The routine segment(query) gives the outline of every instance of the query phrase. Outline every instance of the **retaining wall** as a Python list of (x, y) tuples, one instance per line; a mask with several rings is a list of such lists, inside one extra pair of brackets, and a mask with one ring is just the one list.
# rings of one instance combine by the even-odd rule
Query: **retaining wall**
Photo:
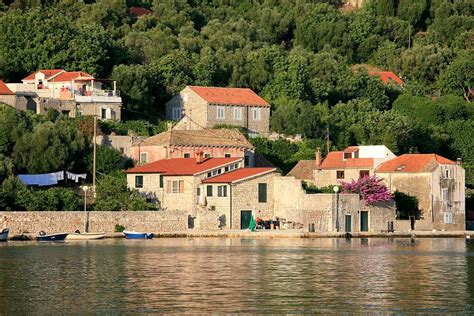
[[(187, 229), (188, 220), (188, 216), (186, 212), (176, 211), (122, 211), (116, 212), (108, 211), (102, 212), (96, 211), (89, 213), (89, 231), (94, 232), (104, 232), (109, 233), (114, 231), (116, 224), (122, 225), (128, 230), (155, 232), (159, 232), (182, 231)], [(74, 211), (14, 212), (0, 211), (0, 219), (5, 215), (9, 218), (9, 227), (12, 234), (30, 233), (34, 234), (40, 231), (44, 231), (48, 233), (63, 232), (72, 232), (76, 230), (84, 231), (84, 212)]]

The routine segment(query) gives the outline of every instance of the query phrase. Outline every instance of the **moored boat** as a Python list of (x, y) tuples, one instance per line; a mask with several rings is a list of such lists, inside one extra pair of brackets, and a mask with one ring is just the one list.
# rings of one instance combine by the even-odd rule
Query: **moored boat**
[(7, 228), (5, 228), (0, 231), (0, 241), (7, 241), (9, 232), (9, 229)]
[(126, 239), (151, 239), (153, 238), (153, 234), (151, 233), (141, 232), (127, 231), (123, 231), (124, 234)]
[(68, 233), (63, 233), (49, 234), (44, 234), (44, 232), (40, 232), (40, 233), (36, 238), (37, 241), (42, 242), (51, 242), (64, 241), (65, 239), (68, 235)]
[(104, 233), (73, 233), (67, 235), (66, 240), (96, 240), (105, 238), (106, 234)]

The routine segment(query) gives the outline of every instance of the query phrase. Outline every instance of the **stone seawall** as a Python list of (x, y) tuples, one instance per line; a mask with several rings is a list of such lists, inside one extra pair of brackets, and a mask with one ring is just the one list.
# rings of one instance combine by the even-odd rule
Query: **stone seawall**
[[(89, 231), (94, 232), (104, 232), (109, 233), (114, 232), (116, 223), (128, 230), (158, 232), (163, 232), (182, 231), (187, 229), (188, 217), (187, 213), (176, 211), (123, 211), (113, 212), (111, 211), (105, 212), (94, 211), (89, 213)], [(16, 212), (0, 211), (0, 219), (5, 215), (9, 218), (9, 227), (12, 235), (15, 234), (28, 233), (35, 234), (40, 231), (44, 231), (48, 233), (63, 232), (72, 232), (76, 230), (84, 231), (84, 212), (75, 211), (25, 212)]]

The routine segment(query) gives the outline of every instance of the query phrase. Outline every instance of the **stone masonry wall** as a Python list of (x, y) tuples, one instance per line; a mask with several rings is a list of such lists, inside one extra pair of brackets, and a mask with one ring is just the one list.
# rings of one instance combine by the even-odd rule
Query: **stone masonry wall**
[[(110, 233), (114, 232), (116, 223), (123, 226), (128, 230), (155, 232), (182, 231), (187, 229), (187, 212), (177, 211), (130, 211), (108, 212), (97, 212), (89, 212), (89, 231), (94, 232), (103, 232)], [(9, 212), (5, 211), (0, 213), (0, 219), (5, 215), (9, 218), (9, 227), (12, 234), (28, 233), (35, 234), (40, 231), (44, 231), (48, 233), (83, 231), (84, 229), (84, 212), (77, 211), (45, 212)]]

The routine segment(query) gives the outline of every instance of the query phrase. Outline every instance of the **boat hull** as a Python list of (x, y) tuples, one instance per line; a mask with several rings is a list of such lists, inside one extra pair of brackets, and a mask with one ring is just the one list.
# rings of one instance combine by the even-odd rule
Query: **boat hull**
[(68, 233), (60, 233), (56, 234), (53, 234), (41, 236), (37, 236), (36, 239), (37, 241), (42, 242), (53, 242), (64, 241), (65, 239), (68, 235)]
[(97, 240), (102, 239), (106, 237), (106, 234), (104, 233), (71, 233), (73, 234), (69, 234), (66, 238), (66, 240)]
[(10, 229), (6, 228), (1, 231), (0, 232), (0, 241), (7, 241), (9, 232), (9, 230)]
[(126, 231), (122, 232), (124, 233), (126, 239), (151, 239), (153, 238), (153, 234), (151, 233), (137, 232)]

